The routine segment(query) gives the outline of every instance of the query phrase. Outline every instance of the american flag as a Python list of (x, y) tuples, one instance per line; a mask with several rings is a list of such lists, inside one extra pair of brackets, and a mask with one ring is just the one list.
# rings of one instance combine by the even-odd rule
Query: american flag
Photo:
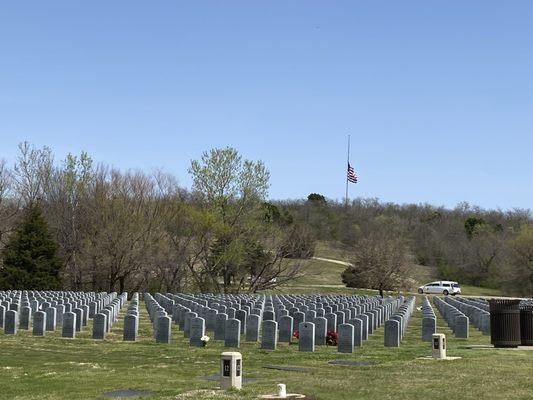
[(353, 168), (348, 161), (347, 176), (347, 180), (350, 182), (356, 184), (358, 179), (354, 169)]

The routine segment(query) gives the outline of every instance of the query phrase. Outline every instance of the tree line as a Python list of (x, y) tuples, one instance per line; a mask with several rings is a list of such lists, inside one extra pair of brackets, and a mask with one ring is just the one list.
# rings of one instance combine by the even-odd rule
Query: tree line
[(442, 280), (456, 280), (462, 283), (500, 289), (507, 294), (533, 297), (533, 222), (530, 210), (525, 209), (499, 210), (487, 210), (463, 202), (452, 209), (424, 204), (408, 204), (402, 205), (381, 202), (376, 199), (355, 199), (347, 206), (341, 203), (328, 200), (319, 194), (311, 194), (306, 201), (284, 202), (297, 221), (302, 221), (310, 231), (311, 236), (319, 240), (327, 240), (338, 248), (346, 251), (347, 257), (355, 266), (344, 271), (343, 280), (348, 286), (371, 287), (378, 290), (388, 290), (411, 286), (415, 283), (410, 278), (410, 266), (417, 264), (436, 268), (436, 273)]
[[(354, 266), (342, 274), (346, 285), (388, 290), (412, 285), (409, 267), (415, 263), (436, 267), (440, 277), (474, 285), (500, 288), (510, 294), (533, 295), (533, 223), (529, 210), (486, 210), (463, 203), (452, 209), (427, 205), (382, 203), (376, 199), (355, 199), (347, 205), (314, 193), (301, 200), (268, 200), (270, 173), (261, 161), (246, 160), (233, 148), (212, 149), (191, 162), (188, 171), (194, 181), (190, 191), (178, 185), (176, 177), (165, 172), (122, 171), (104, 164), (96, 164), (88, 154), (70, 155), (57, 162), (51, 150), (22, 143), (14, 166), (0, 161), (0, 290), (16, 287), (15, 271), (21, 271), (19, 278), (42, 289), (61, 287), (68, 290), (145, 291), (194, 291), (224, 293), (249, 292), (275, 288), (298, 277), (304, 272), (299, 260), (313, 256), (316, 241), (328, 242), (329, 247), (343, 250)], [(50, 255), (48, 264), (39, 266), (21, 256), (35, 250), (26, 248), (29, 226), (42, 237), (38, 251)], [(50, 280), (27, 280), (44, 271), (51, 273)]]
[[(158, 171), (149, 174), (141, 171), (121, 171), (103, 164), (96, 165), (88, 154), (69, 155), (57, 164), (49, 147), (36, 148), (27, 143), (21, 143), (15, 166), (9, 168), (5, 161), (0, 163), (0, 246), (2, 253), (0, 269), (0, 289), (21, 288), (24, 283), (32, 288), (35, 282), (25, 278), (36, 273), (44, 273), (48, 267), (38, 265), (24, 255), (37, 250), (28, 248), (29, 238), (36, 235), (52, 249), (49, 239), (57, 243), (57, 250), (49, 257), (61, 259), (61, 286), (68, 290), (117, 291), (194, 291), (224, 293), (251, 292), (275, 287), (300, 275), (300, 264), (289, 260), (293, 248), (298, 248), (300, 227), (266, 201), (269, 184), (269, 172), (262, 162), (243, 159), (234, 148), (214, 149), (204, 153), (200, 159), (191, 161), (189, 170), (194, 182), (191, 192), (180, 187), (174, 176)], [(59, 282), (53, 278), (48, 282), (40, 280), (41, 289), (56, 289)], [(29, 234), (26, 227), (41, 227)], [(41, 218), (47, 223), (43, 228)]]

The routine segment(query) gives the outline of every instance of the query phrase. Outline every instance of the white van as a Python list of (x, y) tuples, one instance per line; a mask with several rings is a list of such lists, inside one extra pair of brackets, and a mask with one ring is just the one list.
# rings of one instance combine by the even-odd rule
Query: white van
[(451, 294), (452, 295), (461, 294), (461, 289), (458, 283), (454, 281), (437, 281), (428, 283), (418, 288), (418, 294), (442, 294), (447, 295)]

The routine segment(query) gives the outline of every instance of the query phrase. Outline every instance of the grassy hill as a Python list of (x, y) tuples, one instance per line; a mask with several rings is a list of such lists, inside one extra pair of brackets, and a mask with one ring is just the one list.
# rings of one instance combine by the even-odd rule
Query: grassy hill
[[(335, 260), (346, 262), (350, 261), (349, 253), (326, 242), (318, 242), (315, 253), (315, 258), (298, 260), (290, 260), (291, 263), (297, 263), (301, 265), (302, 271), (302, 276), (279, 289), (283, 292), (304, 293), (348, 293), (361, 292), (361, 290), (346, 288), (342, 282), (341, 275), (346, 266), (339, 263), (324, 260), (326, 259)], [(432, 266), (414, 265), (412, 272), (412, 277), (418, 286), (436, 280), (442, 279), (439, 275), (437, 268)], [(495, 289), (466, 285), (460, 283), (462, 288), (463, 295), (470, 296), (498, 296), (502, 294), (499, 290)], [(376, 291), (368, 290), (367, 293), (376, 293)]]

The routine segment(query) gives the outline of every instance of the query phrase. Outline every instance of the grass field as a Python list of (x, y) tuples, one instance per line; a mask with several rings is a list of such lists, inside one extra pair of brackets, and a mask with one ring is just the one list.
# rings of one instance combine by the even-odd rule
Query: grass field
[[(43, 338), (32, 337), (28, 332), (20, 332), (15, 336), (0, 335), (0, 399), (104, 399), (103, 393), (119, 389), (140, 389), (154, 392), (150, 399), (253, 399), (258, 395), (273, 392), (277, 383), (286, 383), (290, 392), (304, 393), (315, 399), (528, 399), (533, 398), (533, 351), (509, 350), (472, 350), (461, 348), (465, 344), (488, 344), (490, 340), (471, 327), (471, 339), (465, 340), (454, 339), (439, 317), (439, 331), (447, 334), (449, 355), (464, 357), (455, 361), (433, 361), (416, 359), (430, 354), (430, 346), (420, 340), (420, 310), (414, 313), (400, 349), (384, 348), (382, 327), (352, 355), (338, 354), (333, 347), (318, 347), (316, 353), (298, 353), (296, 345), (280, 346), (277, 351), (262, 351), (257, 344), (243, 343), (239, 351), (243, 354), (243, 370), (245, 378), (254, 378), (252, 382), (245, 382), (242, 392), (208, 394), (217, 384), (204, 378), (218, 374), (219, 354), (225, 350), (220, 343), (210, 342), (208, 348), (190, 348), (180, 332), (173, 328), (173, 341), (171, 345), (156, 344), (151, 337), (151, 327), (143, 306), (140, 328), (141, 339), (135, 343), (122, 343), (121, 321), (117, 322), (107, 340), (98, 342), (90, 339), (90, 326), (74, 340), (61, 339), (58, 331)], [(338, 358), (368, 362), (369, 366), (335, 366), (327, 363)], [(263, 368), (267, 365), (306, 367), (306, 372), (281, 371)]]
[[(337, 263), (314, 259), (306, 259), (302, 260), (290, 260), (291, 263), (301, 263), (303, 275), (299, 278), (282, 287), (281, 291), (285, 293), (311, 293), (315, 292), (330, 293), (350, 293), (361, 292), (361, 290), (355, 290), (347, 289), (342, 282), (341, 275), (346, 267)], [(315, 257), (344, 261), (349, 261), (349, 257), (345, 251), (333, 247), (329, 244), (325, 242), (318, 242), (316, 248)], [(429, 266), (414, 265), (412, 272), (412, 277), (416, 282), (417, 286), (436, 280), (440, 279), (437, 268)], [(495, 289), (479, 287), (461, 284), (462, 294), (466, 296), (499, 296), (503, 294), (499, 290)], [(375, 291), (366, 291), (366, 293), (375, 293)]]

